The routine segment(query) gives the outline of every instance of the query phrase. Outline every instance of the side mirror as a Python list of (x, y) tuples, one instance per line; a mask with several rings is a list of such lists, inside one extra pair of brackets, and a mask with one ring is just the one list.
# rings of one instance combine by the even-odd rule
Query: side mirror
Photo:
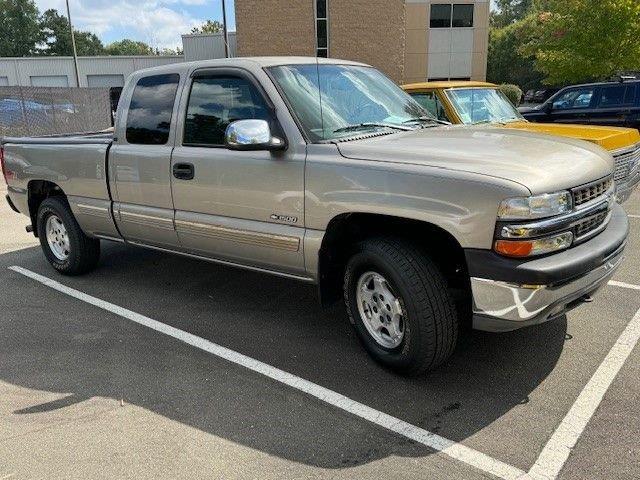
[(542, 110), (546, 113), (548, 114), (552, 112), (553, 108), (553, 104), (552, 102), (548, 102), (544, 104)]
[(225, 135), (225, 146), (232, 150), (273, 150), (284, 149), (286, 145), (283, 139), (272, 135), (268, 122), (264, 120), (252, 119), (234, 121), (228, 125)]

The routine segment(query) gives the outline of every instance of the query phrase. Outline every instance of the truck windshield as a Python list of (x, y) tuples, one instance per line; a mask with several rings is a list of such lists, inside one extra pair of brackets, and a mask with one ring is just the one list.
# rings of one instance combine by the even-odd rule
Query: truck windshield
[(499, 91), (493, 88), (463, 88), (459, 89), (452, 89), (446, 90), (446, 94), (453, 105), (463, 124), (490, 123), (500, 123), (523, 120), (523, 118), (506, 96)]
[(388, 132), (411, 129), (423, 124), (436, 124), (432, 116), (407, 94), (379, 71), (370, 67), (330, 64), (306, 64), (271, 67), (270, 73), (288, 101), (299, 123), (309, 139), (313, 142), (335, 139), (371, 131)]

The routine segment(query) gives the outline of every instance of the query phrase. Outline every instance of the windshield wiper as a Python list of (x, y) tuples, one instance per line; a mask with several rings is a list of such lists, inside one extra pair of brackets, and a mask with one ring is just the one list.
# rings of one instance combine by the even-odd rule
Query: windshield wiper
[(387, 123), (368, 122), (364, 122), (364, 123), (349, 125), (339, 128), (333, 131), (333, 133), (337, 133), (358, 130), (366, 128), (377, 127), (389, 128), (398, 130), (407, 131), (413, 130), (409, 127), (399, 125)]
[(446, 121), (445, 121), (435, 118), (427, 116), (419, 116), (421, 117), (417, 117), (411, 118), (402, 122), (404, 124), (410, 123), (425, 122), (427, 121), (433, 123), (444, 125), (451, 125), (451, 123)]

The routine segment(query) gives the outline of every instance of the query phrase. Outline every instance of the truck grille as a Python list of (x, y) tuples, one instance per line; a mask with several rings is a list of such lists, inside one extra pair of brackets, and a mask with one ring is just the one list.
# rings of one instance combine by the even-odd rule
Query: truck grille
[(576, 224), (574, 228), (574, 235), (577, 240), (579, 240), (586, 235), (592, 232), (600, 227), (606, 219), (608, 215), (608, 212), (604, 212), (585, 219)]
[(630, 174), (631, 171), (636, 164), (640, 162), (640, 146), (634, 150), (614, 155), (615, 163), (615, 167), (614, 180), (617, 182), (624, 182)]
[(606, 193), (610, 189), (612, 182), (612, 178), (606, 178), (608, 179), (598, 181), (584, 186), (578, 187), (572, 190), (574, 206), (579, 206), (599, 197)]

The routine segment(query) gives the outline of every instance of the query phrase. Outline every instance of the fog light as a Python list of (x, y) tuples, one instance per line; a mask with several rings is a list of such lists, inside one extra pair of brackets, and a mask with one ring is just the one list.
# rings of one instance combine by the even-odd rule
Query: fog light
[(528, 240), (497, 240), (494, 246), (494, 250), (498, 253), (506, 256), (520, 258), (541, 255), (566, 249), (570, 246), (573, 240), (573, 232), (565, 232), (554, 236)]

